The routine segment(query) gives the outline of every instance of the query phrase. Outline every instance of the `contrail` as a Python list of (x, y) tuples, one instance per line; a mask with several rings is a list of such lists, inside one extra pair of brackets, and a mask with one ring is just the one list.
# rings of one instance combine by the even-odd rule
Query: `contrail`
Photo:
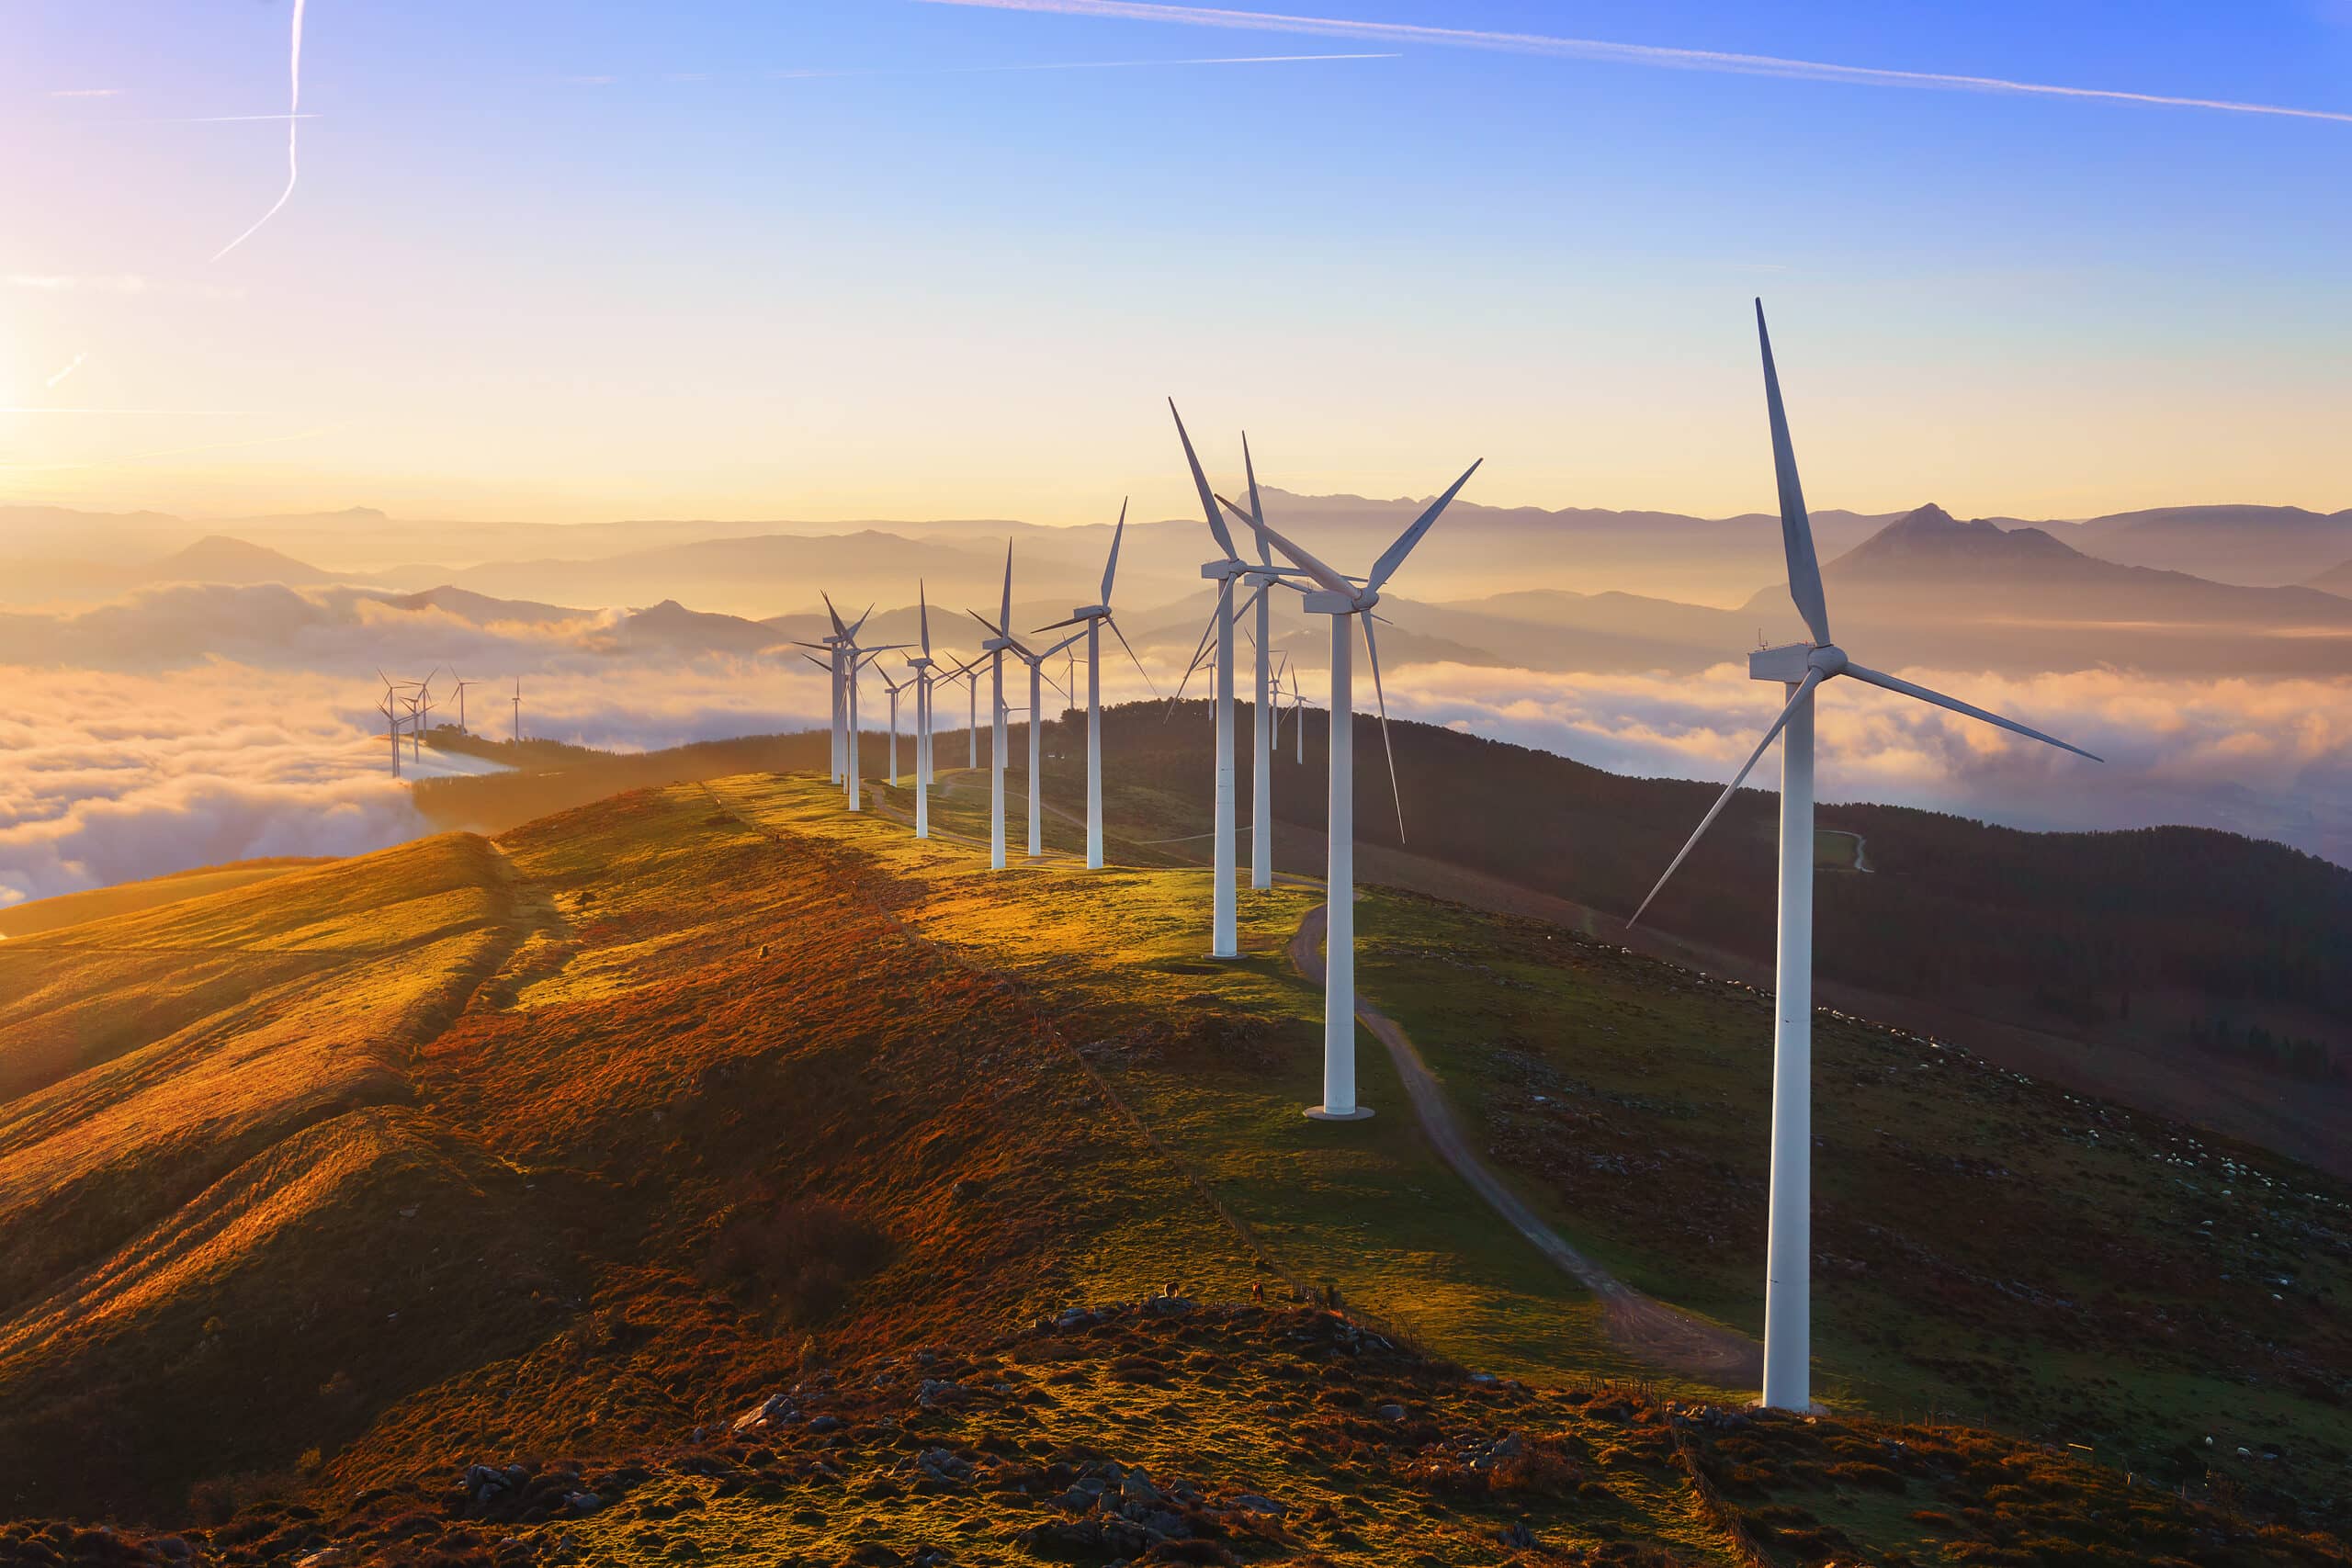
[(286, 204), (293, 193), (299, 177), (298, 149), (299, 129), (301, 118), (300, 107), (301, 40), (306, 0), (293, 0), (289, 71), (290, 98), (288, 123), (288, 177), (283, 191), (268, 210), (211, 258), (215, 263), (226, 256), (269, 221)]
[(149, 118), (119, 122), (133, 124), (184, 124), (291, 121), (321, 118), (318, 113), (283, 113)]
[(1194, 58), (1013, 63), (964, 66), (778, 71), (764, 73), (771, 80), (797, 80), (917, 74), (926, 75), (1233, 65), (1269, 63), (1392, 60), (1402, 56), (1394, 52), (1353, 52)]
[(86, 353), (78, 353), (71, 362), (47, 378), (44, 388), (53, 389), (74, 374), (86, 359)]
[(2352, 112), (2025, 82), (1993, 77), (1847, 65), (1750, 54), (1626, 43), (1540, 34), (1515, 33), (1150, 3), (1146, 0), (921, 0), (926, 4), (1362, 39), (1394, 44), (1438, 46), (1678, 69), (1860, 85), (2090, 100), (2352, 124)]

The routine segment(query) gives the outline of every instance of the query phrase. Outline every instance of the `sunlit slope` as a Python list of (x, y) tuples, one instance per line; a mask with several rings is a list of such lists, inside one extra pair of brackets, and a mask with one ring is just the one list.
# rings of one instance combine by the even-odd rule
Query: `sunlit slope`
[[(690, 787), (611, 800), (489, 841), (457, 835), (8, 945), (37, 1006), (0, 1032), (0, 1057), (39, 1084), (0, 1105), (0, 1463), (18, 1506), (180, 1517), (192, 1484), (231, 1497), (275, 1474), (289, 1485), (307, 1450), (345, 1477), (408, 1474), (472, 1443), (622, 1445), (676, 1429), (797, 1355), (812, 1330), (843, 1348), (897, 1345), (1059, 1304), (1075, 1292), (1183, 1276), (1240, 1294), (1256, 1270), (1247, 1249), (1130, 1123), (1104, 1117), (1083, 1064), (1022, 996), (904, 933), (885, 911), (887, 881), (821, 842), (783, 848)], [(108, 1049), (92, 1053), (61, 1021), (111, 1021)]]
[[(98, 1482), (100, 1459), (43, 1435), (93, 1394), (167, 1406), (218, 1375), (249, 1399), (286, 1363), (288, 1321), (310, 1326), (337, 1296), (359, 1301), (401, 1252), (349, 1226), (330, 1253), (331, 1213), (434, 1145), (430, 1129), (401, 1129), (376, 1110), (413, 1100), (412, 1057), (517, 945), (531, 919), (498, 852), (484, 840), (452, 836), (9, 943), (0, 958), (24, 987), (0, 1032), (0, 1060), (18, 1091), (0, 1105), (0, 1470), (29, 1478), (69, 1465), (77, 1487)], [(191, 1428), (153, 1419), (105, 1428), (127, 1477), (150, 1478), (164, 1450), (189, 1457), (253, 1448), (241, 1424)], [(278, 1265), (300, 1253), (334, 1284), (326, 1296), (300, 1294), (305, 1274)], [(311, 1401), (340, 1369), (327, 1364), (303, 1393)], [(135, 1366), (148, 1369), (131, 1392), (115, 1387)], [(262, 1314), (231, 1310), (239, 1300), (277, 1303)]]
[[(1875, 1561), (2341, 1562), (2342, 1555), (2010, 1437), (1885, 1424), (1860, 1390), (1834, 1422), (1729, 1419), (1722, 1394), (1661, 1376), (1612, 1342), (1592, 1301), (1468, 1195), (1417, 1131), (1384, 1055), (1366, 1039), (1362, 1078), (1374, 1122), (1334, 1128), (1296, 1114), (1316, 1095), (1320, 992), (1298, 980), (1283, 948), (1320, 893), (1303, 885), (1244, 897), (1241, 959), (1205, 957), (1205, 877), (1182, 866), (1090, 874), (1063, 859), (990, 874), (983, 852), (949, 837), (927, 844), (806, 777), (752, 776), (622, 795), (485, 840), (453, 837), (288, 879), (276, 909), (229, 893), (104, 942), (57, 943), (58, 961), (206, 950), (304, 955), (322, 965), (17, 1098), (0, 1161), (29, 1161), (0, 1325), (0, 1501), (11, 1513), (154, 1521), (214, 1563), (1114, 1561), (1491, 1563), (1532, 1537), (1564, 1561), (1736, 1564)], [(1367, 899), (1366, 951), (1452, 989), (1496, 939), (1441, 906), (1405, 914)], [(0, 1560), (74, 1561), (87, 1530), (0, 1524)], [(786, 1390), (797, 1418), (737, 1432), (731, 1424)], [(1332, 1282), (1354, 1316), (1306, 1309), (1291, 1287)], [(1069, 1493), (1104, 1483), (1125, 1523)], [(460, 1481), (474, 1463), (514, 1468), (514, 1483)], [(71, 1258), (37, 1233), (79, 1230)], [(205, 1176), (195, 1154), (234, 1143)]]
[(0, 943), (0, 1129), (12, 1127), (26, 1109), (14, 1102), (67, 1075), (156, 1043), (198, 1022), (217, 1025), (240, 1004), (280, 1001), (277, 988), (445, 939), (497, 927), (507, 919), (506, 877), (487, 844), (451, 838), (235, 884), (231, 889), (89, 920)]
[(83, 922), (248, 886), (322, 863), (312, 857), (278, 857), (239, 862), (32, 900), (0, 909), (0, 938), (21, 938)]

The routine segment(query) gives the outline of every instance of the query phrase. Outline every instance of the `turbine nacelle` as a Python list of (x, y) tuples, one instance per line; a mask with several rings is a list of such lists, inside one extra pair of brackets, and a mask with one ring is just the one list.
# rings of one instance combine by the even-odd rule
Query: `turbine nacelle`
[(1068, 620), (1062, 625), (1069, 625), (1083, 621), (1107, 618), (1111, 614), (1110, 606), (1106, 604), (1078, 607), (1072, 611)]
[(1344, 594), (1319, 589), (1305, 592), (1302, 602), (1304, 609), (1310, 614), (1346, 615), (1368, 609), (1378, 601), (1379, 594), (1370, 592)]
[(1785, 645), (1755, 650), (1749, 656), (1751, 679), (1791, 684), (1798, 683), (1811, 674), (1825, 680), (1846, 672), (1849, 662), (1844, 651), (1834, 645), (1817, 645), (1808, 642)]
[(1199, 570), (1202, 579), (1222, 582), (1246, 575), (1253, 570), (1238, 559), (1227, 558), (1204, 563)]

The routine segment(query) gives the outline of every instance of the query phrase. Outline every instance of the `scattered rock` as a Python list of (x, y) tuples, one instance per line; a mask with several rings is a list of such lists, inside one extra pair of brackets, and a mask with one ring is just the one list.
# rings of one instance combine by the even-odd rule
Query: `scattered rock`
[(820, 1415), (810, 1419), (808, 1424), (810, 1432), (818, 1434), (827, 1434), (839, 1430), (842, 1424), (838, 1417), (829, 1415)]
[(1250, 1513), (1276, 1517), (1284, 1517), (1289, 1511), (1287, 1506), (1265, 1496), (1251, 1493), (1246, 1493), (1234, 1495), (1228, 1501), (1228, 1507)]
[(1532, 1549), (1538, 1546), (1538, 1540), (1524, 1522), (1517, 1522), (1498, 1532), (1500, 1542), (1507, 1547), (1518, 1549)]
[(1406, 1419), (1407, 1412), (1401, 1404), (1390, 1403), (1379, 1405), (1375, 1412), (1376, 1416), (1384, 1421), (1401, 1422)]
[(730, 1429), (737, 1435), (786, 1424), (802, 1419), (797, 1404), (790, 1395), (780, 1393), (771, 1396), (736, 1419)]

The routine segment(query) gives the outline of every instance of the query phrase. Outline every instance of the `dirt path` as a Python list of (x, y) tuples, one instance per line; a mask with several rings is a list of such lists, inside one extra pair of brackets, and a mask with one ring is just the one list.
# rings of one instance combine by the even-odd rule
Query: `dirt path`
[[(1641, 1294), (1566, 1241), (1481, 1161), (1467, 1140), (1443, 1091), (1405, 1031), (1358, 992), (1354, 1003), (1356, 1016), (1386, 1047), (1423, 1130), (1446, 1161), (1476, 1192), (1544, 1255), (1601, 1300), (1611, 1337), (1623, 1350), (1679, 1373), (1731, 1388), (1753, 1387), (1761, 1380), (1761, 1351), (1756, 1342)], [(1324, 982), (1323, 948), (1329, 905), (1317, 905), (1306, 913), (1288, 946), (1290, 960), (1304, 978), (1318, 986)]]

